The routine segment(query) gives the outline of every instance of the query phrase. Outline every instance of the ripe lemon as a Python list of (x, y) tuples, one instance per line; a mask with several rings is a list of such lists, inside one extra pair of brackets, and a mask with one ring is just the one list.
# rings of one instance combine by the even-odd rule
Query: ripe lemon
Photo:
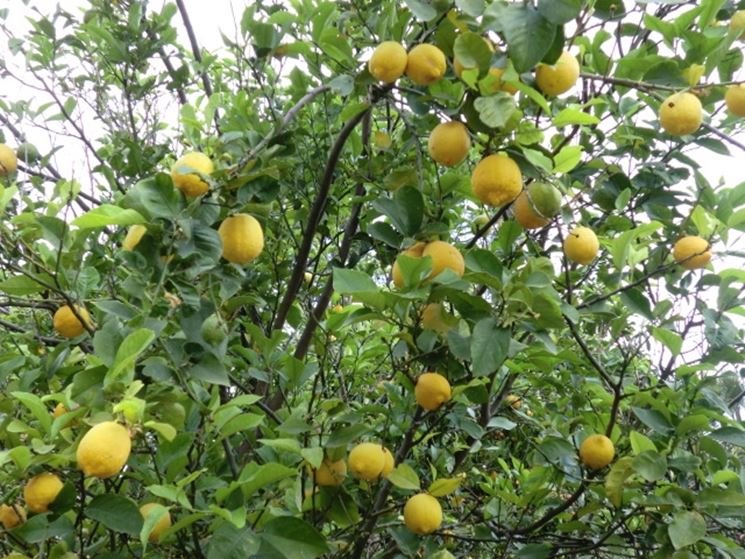
[(579, 452), (582, 463), (587, 467), (593, 469), (599, 469), (603, 468), (612, 462), (615, 452), (614, 446), (611, 440), (604, 435), (596, 434), (588, 437), (581, 443)]
[(372, 481), (376, 480), (381, 476), (386, 463), (386, 456), (382, 446), (374, 443), (360, 443), (352, 449), (349, 455), (348, 462), (349, 469), (355, 477), (368, 481)]
[(317, 486), (337, 486), (342, 484), (347, 472), (347, 467), (345, 462), (343, 459), (333, 462), (331, 462), (325, 457), (319, 468), (314, 471), (314, 479)]
[(594, 232), (590, 228), (580, 226), (574, 228), (565, 239), (564, 244), (564, 252), (567, 258), (577, 263), (586, 265), (593, 261), (597, 255), (599, 250), (599, 242)]
[(533, 229), (542, 227), (548, 224), (553, 216), (557, 214), (561, 205), (561, 193), (553, 186), (547, 183), (534, 182), (521, 192), (514, 202), (512, 208), (513, 214), (517, 222), (525, 229)]
[(484, 158), (475, 167), (471, 177), (471, 183), (474, 195), (485, 204), (495, 207), (501, 206), (514, 200), (519, 194), (522, 188), (522, 175), (519, 167), (511, 158), (504, 154), (494, 154)]
[(6, 530), (10, 530), (19, 526), (25, 522), (27, 517), (25, 508), (17, 503), (13, 505), (5, 505), (7, 504), (0, 505), (0, 521)]
[(513, 203), (512, 210), (516, 221), (525, 229), (535, 229), (543, 227), (549, 223), (550, 219), (543, 217), (534, 210), (529, 196), (526, 190), (523, 190)]
[(450, 328), (443, 315), (443, 309), (441, 303), (429, 303), (422, 309), (420, 324), (422, 329), (435, 331), (441, 333), (445, 333), (450, 330)]
[(247, 214), (237, 214), (225, 219), (219, 227), (218, 232), (223, 244), (222, 256), (230, 262), (243, 265), (252, 261), (262, 252), (264, 245), (264, 237), (261, 225), (254, 217)]
[(395, 459), (393, 455), (390, 450), (383, 446), (384, 458), (384, 464), (383, 468), (381, 472), (381, 477), (386, 477), (392, 472), (395, 467)]
[(672, 135), (680, 136), (690, 134), (698, 130), (703, 120), (703, 115), (702, 104), (697, 96), (689, 92), (682, 92), (670, 95), (660, 106), (659, 117), (662, 128)]
[(415, 397), (417, 404), (428, 411), (432, 411), (436, 410), (443, 404), (450, 400), (452, 394), (451, 387), (447, 379), (443, 376), (437, 373), (430, 372), (420, 375), (415, 386)]
[[(426, 246), (426, 244), (422, 242), (418, 242), (401, 252), (401, 255), (403, 255), (414, 258), (420, 258)], [(393, 265), (392, 270), (392, 279), (396, 288), (402, 288), (404, 285), (404, 279), (401, 273), (399, 264), (396, 260)]]
[(53, 410), (52, 414), (54, 418), (56, 418), (60, 417), (68, 412), (67, 408), (65, 407), (63, 403), (59, 402), (55, 407)]
[(214, 165), (211, 159), (203, 153), (199, 152), (191, 152), (184, 155), (176, 161), (171, 170), (171, 176), (175, 187), (182, 191), (186, 197), (194, 197), (202, 195), (208, 191), (209, 187), (208, 183), (201, 178), (199, 174), (206, 175), (210, 175), (214, 170)]
[(7, 176), (13, 173), (17, 170), (17, 157), (15, 152), (10, 147), (5, 144), (0, 144), (0, 176)]
[(741, 31), (740, 39), (745, 38), (745, 10), (739, 10), (734, 13), (730, 21), (729, 26), (731, 30), (737, 31)]
[[(162, 533), (172, 526), (172, 521), (169, 511), (167, 509), (156, 523), (149, 535), (149, 541), (156, 544), (159, 540)], [(153, 509), (163, 506), (156, 503), (148, 503), (143, 505), (139, 509), (143, 519), (147, 519), (150, 515), (158, 513)]]
[(432, 262), (432, 270), (428, 279), (434, 278), (446, 269), (450, 269), (462, 278), (465, 270), (465, 265), (463, 257), (457, 248), (446, 242), (442, 241), (434, 241), (427, 244), (422, 253), (423, 257), (431, 256)]
[(38, 513), (48, 512), (48, 507), (57, 497), (63, 487), (63, 483), (57, 475), (51, 473), (45, 472), (34, 477), (27, 482), (23, 491), (25, 503), (29, 510)]
[[(53, 317), (53, 327), (60, 335), (66, 338), (74, 338), (82, 334), (85, 330), (84, 325), (73, 312), (69, 305), (65, 305), (57, 309)], [(78, 314), (86, 324), (91, 325), (90, 317), (85, 308), (75, 305)]]
[(741, 84), (737, 85), (728, 86), (725, 96), (725, 102), (729, 111), (735, 115), (741, 117), (745, 117), (745, 84)]
[(409, 498), (406, 503), (404, 509), (404, 521), (407, 528), (414, 533), (420, 535), (426, 535), (431, 533), (438, 529), (442, 522), (442, 509), (437, 499), (425, 493), (420, 493)]
[(568, 52), (564, 50), (554, 65), (539, 64), (536, 69), (536, 83), (539, 89), (545, 94), (549, 96), (557, 96), (566, 92), (572, 88), (578, 80), (580, 73), (580, 66), (576, 58)]
[(136, 224), (130, 227), (122, 243), (122, 247), (124, 250), (131, 251), (137, 246), (147, 231), (146, 225)]
[(76, 454), (78, 466), (86, 475), (103, 479), (111, 477), (119, 473), (128, 460), (131, 449), (131, 440), (128, 430), (122, 425), (113, 421), (105, 421), (94, 426), (84, 435), (79, 444)]
[(386, 83), (393, 83), (404, 74), (408, 61), (408, 56), (406, 51), (402, 45), (393, 41), (387, 41), (380, 44), (374, 51), (368, 63), (368, 68), (371, 75), (378, 81)]
[(446, 166), (455, 166), (465, 159), (471, 146), (471, 141), (466, 127), (461, 122), (454, 121), (437, 124), (430, 134), (428, 142), (428, 150), (432, 158), (439, 163)]
[(430, 44), (421, 44), (416, 46), (409, 52), (406, 69), (406, 73), (410, 80), (418, 85), (427, 86), (439, 81), (444, 75), (446, 70), (446, 61), (445, 56), (439, 48)]
[(673, 253), (674, 259), (683, 267), (690, 270), (705, 267), (711, 259), (712, 255), (708, 241), (698, 236), (685, 236), (677, 241), (674, 246)]
[(522, 404), (522, 400), (516, 395), (512, 394), (508, 394), (505, 399), (505, 400), (509, 406), (510, 405), (513, 409), (518, 409), (520, 408)]

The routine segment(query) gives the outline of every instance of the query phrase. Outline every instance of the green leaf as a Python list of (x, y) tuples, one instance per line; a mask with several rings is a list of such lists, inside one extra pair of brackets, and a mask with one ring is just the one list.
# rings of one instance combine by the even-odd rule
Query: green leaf
[(455, 3), (459, 10), (472, 17), (479, 17), (483, 13), (485, 8), (485, 4), (484, 0), (456, 0)]
[(485, 73), (488, 69), (491, 63), (492, 53), (484, 39), (476, 33), (468, 31), (459, 35), (456, 39), (453, 47), (455, 58), (461, 63), (464, 68), (478, 68), (481, 74)]
[(657, 327), (652, 327), (651, 330), (653, 337), (665, 345), (675, 357), (681, 352), (683, 339), (676, 333), (666, 329)]
[(553, 161), (541, 151), (524, 147), (522, 147), (523, 154), (528, 161), (535, 166), (538, 167), (547, 173), (551, 173), (553, 171), (554, 165)]
[(457, 477), (453, 478), (441, 478), (434, 481), (429, 487), (427, 491), (432, 497), (442, 497), (453, 493), (461, 484), (463, 478)]
[[(4, 292), (10, 295), (19, 296), (29, 295), (45, 291), (47, 288), (28, 276), (22, 275), (10, 276), (5, 280), (0, 283), (0, 291)], [(49, 284), (53, 283), (53, 278), (46, 274), (38, 274), (39, 279)]]
[(118, 349), (112, 366), (110, 370), (106, 375), (104, 382), (104, 386), (106, 386), (122, 377), (132, 379), (134, 372), (134, 365), (138, 358), (152, 342), (155, 338), (155, 332), (146, 328), (141, 328), (132, 332), (123, 340)]
[(212, 353), (206, 352), (199, 361), (191, 366), (188, 370), (190, 378), (198, 379), (207, 383), (228, 386), (230, 382), (229, 376), (222, 359), (220, 359)]
[(162, 517), (168, 513), (168, 509), (164, 506), (160, 504), (156, 504), (148, 513), (147, 517), (142, 524), (139, 534), (140, 540), (146, 547), (150, 535), (157, 524), (162, 518)]
[(668, 533), (673, 547), (677, 550), (693, 544), (697, 542), (706, 535), (706, 523), (702, 515), (694, 511), (677, 512), (673, 517), (672, 521), (668, 526)]
[(683, 418), (677, 426), (676, 431), (676, 435), (683, 435), (695, 431), (703, 431), (708, 429), (710, 425), (710, 420), (706, 415), (700, 414), (692, 414), (694, 415), (689, 415)]
[(418, 476), (414, 470), (405, 463), (400, 463), (387, 477), (388, 481), (397, 487), (407, 490), (420, 490), (420, 481)]
[(508, 329), (500, 327), (493, 318), (484, 318), (475, 325), (471, 340), (471, 354), (473, 374), (477, 376), (484, 376), (497, 370), (507, 358), (511, 336)]
[(33, 515), (22, 525), (13, 531), (14, 536), (19, 538), (30, 544), (37, 544), (50, 539), (65, 539), (73, 536), (74, 530), (73, 522), (66, 516), (60, 516), (55, 519), (51, 513)]
[(373, 207), (389, 217), (393, 226), (404, 236), (414, 236), (419, 230), (422, 224), (425, 209), (422, 194), (416, 188), (406, 186), (396, 191), (392, 199), (383, 196), (374, 202)]
[(184, 199), (180, 192), (175, 188), (169, 175), (162, 173), (136, 183), (127, 193), (122, 200), (120, 205), (125, 208), (131, 208), (143, 215), (155, 218), (175, 219), (184, 208)]
[(351, 294), (370, 291), (377, 291), (378, 289), (371, 277), (364, 273), (359, 271), (341, 268), (333, 268), (333, 285), (335, 293), (344, 294)]
[(552, 23), (559, 25), (569, 22), (579, 15), (582, 7), (582, 0), (538, 0), (538, 10), (542, 16)]
[(319, 447), (315, 447), (311, 448), (303, 448), (300, 453), (303, 458), (314, 468), (318, 468), (321, 464), (323, 460), (324, 456), (324, 452), (323, 448)]
[(745, 496), (742, 492), (738, 491), (733, 487), (725, 489), (711, 487), (703, 490), (699, 493), (698, 502), (704, 504), (709, 505), (726, 506), (741, 507), (745, 506)]
[(370, 431), (371, 427), (364, 423), (358, 423), (335, 430), (328, 439), (325, 444), (326, 447), (331, 448), (342, 447), (359, 438)]
[(132, 209), (124, 209), (120, 207), (109, 204), (103, 204), (91, 210), (72, 221), (72, 224), (77, 226), (82, 229), (97, 228), (101, 228), (110, 225), (116, 225), (123, 226), (146, 223), (146, 219), (138, 212)]
[(745, 448), (745, 430), (730, 426), (725, 426), (711, 433), (709, 436), (719, 441), (729, 443), (740, 447)]
[(600, 118), (576, 108), (569, 107), (559, 112), (553, 119), (553, 123), (557, 128), (568, 125), (594, 125), (600, 122)]
[(177, 433), (176, 429), (172, 425), (168, 423), (159, 422), (153, 421), (148, 421), (144, 423), (144, 426), (157, 432), (165, 439), (168, 441), (172, 441), (176, 437)]
[(486, 125), (492, 128), (496, 128), (504, 126), (517, 109), (513, 95), (505, 92), (499, 92), (493, 95), (477, 98), (474, 102), (474, 106), (478, 113), (481, 121)]
[(574, 169), (581, 161), (583, 150), (581, 146), (564, 146), (554, 158), (554, 167), (553, 171), (556, 173), (567, 173)]
[(667, 470), (667, 461), (664, 455), (652, 450), (647, 450), (634, 457), (632, 464), (634, 471), (639, 474), (648, 481), (655, 481), (664, 477)]
[(633, 245), (638, 239), (650, 236), (664, 225), (658, 221), (652, 221), (625, 232), (612, 241), (610, 252), (615, 266), (619, 270), (623, 269), (628, 259)]
[(662, 434), (668, 434), (672, 432), (673, 428), (668, 419), (663, 414), (656, 410), (636, 407), (632, 407), (632, 410), (639, 420), (648, 427)]
[(11, 395), (29, 409), (34, 416), (39, 422), (46, 433), (50, 431), (52, 423), (52, 417), (48, 409), (38, 396), (30, 393), (17, 391), (19, 392), (12, 392)]
[(650, 450), (655, 451), (657, 450), (655, 444), (646, 436), (636, 431), (631, 431), (629, 437), (633, 453), (636, 455), (640, 454), (645, 451)]
[(605, 483), (606, 495), (615, 507), (620, 507), (622, 503), (623, 490), (625, 481), (633, 472), (632, 463), (634, 458), (628, 457), (622, 457), (615, 462), (607, 475)]
[(257, 556), (269, 559), (313, 559), (321, 556), (328, 552), (329, 548), (323, 536), (311, 525), (301, 519), (289, 516), (282, 516), (270, 520), (264, 527), (264, 532), (260, 535), (262, 543)]
[(99, 522), (108, 529), (118, 532), (137, 536), (143, 525), (143, 519), (135, 502), (129, 498), (118, 494), (108, 493), (95, 496), (84, 509), (85, 515), (89, 518)]
[(228, 522), (224, 522), (218, 526), (211, 535), (207, 547), (207, 559), (244, 559), (248, 557), (255, 557), (259, 549), (261, 543), (258, 536), (248, 528), (238, 528)]
[(541, 60), (551, 47), (557, 31), (556, 26), (544, 18), (537, 10), (530, 6), (511, 4), (503, 13), (502, 29), (508, 44), (509, 57), (519, 74), (530, 70)]

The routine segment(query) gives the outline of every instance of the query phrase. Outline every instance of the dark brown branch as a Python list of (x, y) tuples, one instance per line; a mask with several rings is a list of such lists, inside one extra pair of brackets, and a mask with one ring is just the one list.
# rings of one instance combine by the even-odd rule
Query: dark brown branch
[(509, 203), (504, 206), (500, 208), (494, 216), (490, 219), (488, 223), (478, 230), (472, 239), (467, 243), (465, 248), (468, 249), (472, 248), (480, 238), (482, 238), (489, 230), (495, 224), (505, 215), (512, 203)]
[(579, 334), (575, 324), (567, 317), (565, 317), (565, 321), (569, 327), (572, 336), (580, 347), (583, 353), (606, 383), (611, 387), (615, 386), (611, 378), (608, 374), (603, 366), (595, 357), (585, 342)]
[[(197, 63), (201, 65), (203, 61), (201, 54), (200, 49), (193, 27), (191, 23), (183, 0), (176, 0), (177, 6), (188, 36), (194, 58)], [(212, 86), (206, 71), (202, 68), (200, 73), (204, 89), (208, 97), (212, 97), (213, 91)]]

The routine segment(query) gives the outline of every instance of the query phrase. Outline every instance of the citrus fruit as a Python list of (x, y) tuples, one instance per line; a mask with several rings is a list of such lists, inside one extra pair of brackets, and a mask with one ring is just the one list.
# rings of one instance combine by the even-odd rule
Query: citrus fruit
[(404, 509), (404, 523), (409, 530), (418, 535), (426, 535), (431, 533), (438, 529), (442, 522), (442, 509), (437, 499), (425, 493), (420, 493), (409, 498), (406, 503)]
[(28, 481), (24, 487), (23, 493), (25, 503), (29, 510), (38, 513), (48, 512), (48, 506), (52, 503), (63, 488), (63, 483), (57, 475), (51, 473), (45, 472), (34, 477)]
[(533, 229), (542, 227), (548, 224), (553, 216), (557, 214), (561, 206), (561, 193), (552, 185), (542, 182), (534, 182), (522, 191), (513, 204), (512, 209), (516, 221), (523, 227), (527, 229)]
[(199, 175), (210, 175), (214, 170), (214, 165), (211, 159), (203, 153), (199, 152), (191, 152), (184, 155), (175, 162), (171, 170), (171, 176), (175, 187), (182, 191), (186, 197), (194, 197), (202, 195), (208, 191), (210, 185)]
[(509, 406), (510, 405), (513, 409), (518, 409), (522, 406), (522, 401), (517, 395), (513, 394), (508, 394), (505, 399), (505, 400)]
[(422, 309), (420, 324), (422, 329), (435, 331), (443, 334), (451, 329), (444, 317), (444, 311), (440, 303), (429, 303)]
[(578, 79), (580, 74), (580, 66), (576, 58), (568, 52), (564, 51), (553, 65), (543, 64), (539, 64), (536, 69), (536, 83), (540, 91), (549, 96), (557, 96), (566, 92), (572, 88)]
[(386, 463), (386, 458), (384, 450), (380, 444), (370, 443), (360, 443), (351, 450), (348, 459), (348, 468), (355, 477), (368, 481), (372, 481), (376, 480), (381, 476)]
[(347, 467), (345, 462), (343, 459), (333, 462), (330, 461), (325, 457), (318, 469), (314, 470), (314, 480), (316, 485), (321, 486), (337, 486), (342, 484), (347, 472)]
[[(65, 305), (57, 309), (53, 317), (53, 327), (60, 335), (66, 338), (74, 338), (82, 334), (86, 330), (83, 324), (74, 313), (72, 309), (69, 305)], [(84, 308), (76, 305), (75, 308), (81, 319), (90, 326), (90, 316)]]
[(223, 247), (222, 257), (230, 262), (243, 265), (252, 261), (262, 252), (264, 245), (264, 237), (261, 225), (253, 216), (241, 213), (227, 218), (222, 222), (218, 229), (218, 233), (222, 241)]
[(209, 315), (202, 324), (200, 330), (202, 337), (206, 342), (212, 345), (219, 345), (227, 336), (227, 331), (224, 323), (217, 314)]
[(587, 467), (591, 469), (599, 469), (603, 468), (612, 462), (615, 452), (614, 446), (611, 440), (603, 434), (596, 434), (588, 437), (584, 440), (580, 446), (579, 452), (582, 463)]
[[(422, 242), (418, 242), (401, 252), (401, 255), (403, 255), (414, 258), (420, 258), (426, 246), (426, 244)], [(404, 285), (404, 279), (401, 273), (399, 265), (397, 261), (393, 263), (392, 272), (392, 279), (396, 288), (402, 288)]]
[(385, 41), (376, 47), (368, 63), (368, 68), (371, 75), (378, 81), (386, 83), (393, 83), (404, 74), (408, 61), (408, 56), (406, 51), (402, 45), (394, 41)]
[(406, 73), (410, 80), (418, 85), (427, 86), (439, 81), (444, 75), (446, 70), (446, 61), (445, 56), (439, 48), (430, 44), (421, 44), (414, 47), (409, 53), (406, 68)]
[(676, 262), (685, 268), (690, 270), (705, 267), (711, 259), (712, 255), (708, 241), (698, 236), (685, 236), (676, 242), (673, 249), (673, 256)]
[(489, 95), (502, 91), (509, 93), (514, 95), (518, 90), (513, 86), (502, 81), (502, 76), (505, 72), (505, 68), (491, 67), (488, 72), (488, 76), (492, 76), (496, 79), (490, 81), (491, 83), (481, 90), (484, 94)]
[(729, 111), (735, 115), (741, 117), (745, 117), (745, 84), (741, 84), (737, 85), (732, 85), (727, 88), (725, 95), (725, 102)]
[(162, 506), (156, 503), (149, 503), (142, 505), (139, 509), (143, 519), (147, 519), (150, 515), (158, 514), (158, 509), (165, 509), (162, 515), (157, 521), (149, 535), (149, 541), (154, 543), (158, 542), (162, 533), (172, 526), (172, 521), (169, 511)]
[(504, 154), (493, 154), (482, 159), (475, 167), (471, 177), (471, 183), (474, 195), (485, 204), (495, 207), (501, 206), (514, 200), (519, 194), (522, 188), (522, 175), (519, 167), (511, 158)]
[(428, 411), (432, 411), (436, 410), (443, 404), (450, 400), (452, 394), (451, 387), (447, 379), (443, 376), (437, 373), (430, 372), (422, 374), (418, 378), (415, 387), (415, 398), (418, 405)]
[(392, 140), (390, 136), (386, 132), (382, 131), (375, 131), (373, 136), (373, 140), (375, 147), (381, 150), (385, 150), (390, 148), (392, 144)]
[(68, 412), (67, 408), (66, 408), (62, 402), (58, 402), (52, 412), (53, 417), (56, 418), (60, 417)]
[(446, 269), (451, 269), (459, 278), (463, 276), (465, 269), (465, 265), (463, 257), (457, 248), (446, 242), (442, 241), (434, 241), (427, 244), (422, 253), (423, 258), (429, 256), (432, 260), (432, 270), (428, 279), (435, 278)]
[(4, 144), (0, 144), (0, 176), (7, 176), (15, 172), (17, 168), (17, 157), (14, 151), (8, 146)]
[(11, 530), (22, 524), (26, 521), (26, 511), (24, 507), (17, 503), (13, 505), (8, 505), (4, 504), (0, 505), (0, 522), (6, 530)]
[(430, 134), (428, 142), (428, 150), (431, 157), (440, 164), (447, 166), (455, 166), (465, 159), (471, 146), (471, 141), (466, 127), (461, 122), (454, 121), (437, 124)]
[(29, 143), (22, 143), (17, 147), (16, 152), (17, 158), (24, 162), (29, 163), (34, 162), (40, 159), (40, 154), (37, 148), (33, 144)]
[(395, 466), (395, 459), (393, 455), (390, 450), (383, 446), (384, 458), (384, 465), (380, 475), (383, 477), (387, 477), (393, 470)]
[(135, 224), (130, 227), (122, 243), (122, 247), (124, 250), (131, 251), (137, 246), (147, 231), (146, 226), (139, 224)]
[(739, 38), (741, 39), (745, 38), (745, 10), (739, 10), (734, 13), (730, 21), (729, 26), (731, 30), (736, 31), (740, 31), (741, 33)]
[(79, 468), (88, 476), (96, 477), (104, 479), (118, 474), (128, 460), (131, 449), (131, 440), (128, 430), (122, 425), (113, 421), (105, 421), (94, 426), (83, 436), (77, 448), (76, 457)]
[(679, 136), (691, 134), (697, 130), (702, 123), (703, 117), (702, 104), (697, 96), (689, 92), (674, 93), (664, 100), (660, 107), (659, 114), (660, 123), (663, 129), (672, 135)]
[(590, 228), (579, 226), (573, 229), (567, 236), (564, 242), (564, 252), (567, 258), (579, 264), (587, 265), (594, 260), (599, 250), (599, 242), (594, 232)]

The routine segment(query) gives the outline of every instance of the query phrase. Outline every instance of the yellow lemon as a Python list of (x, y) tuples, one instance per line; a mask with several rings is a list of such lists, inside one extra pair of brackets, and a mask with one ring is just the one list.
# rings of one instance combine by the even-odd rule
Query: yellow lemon
[(222, 256), (230, 262), (243, 265), (252, 261), (262, 252), (264, 245), (264, 237), (261, 225), (254, 217), (247, 214), (237, 214), (225, 219), (221, 224), (218, 230), (223, 246)]
[(526, 190), (523, 190), (513, 203), (512, 210), (516, 221), (525, 229), (535, 229), (543, 227), (548, 224), (551, 220), (539, 215), (533, 208), (530, 199)]
[(440, 406), (450, 400), (452, 394), (450, 385), (447, 379), (443, 376), (437, 373), (430, 372), (419, 375), (415, 387), (415, 397), (417, 404), (426, 410), (431, 411), (437, 410)]
[(596, 434), (588, 437), (581, 443), (579, 452), (582, 463), (587, 467), (593, 469), (599, 469), (603, 468), (612, 462), (615, 452), (614, 446), (611, 440), (603, 434)]
[(570, 231), (564, 242), (564, 252), (567, 258), (577, 263), (586, 265), (593, 261), (597, 255), (599, 250), (599, 242), (594, 232), (590, 228), (579, 226)]
[[(171, 517), (169, 512), (167, 509), (155, 524), (149, 535), (149, 541), (154, 543), (158, 542), (162, 533), (171, 527), (172, 523)], [(154, 509), (163, 506), (156, 503), (148, 503), (143, 505), (139, 509), (143, 519), (147, 519), (150, 515), (158, 513)]]
[(317, 486), (337, 486), (342, 484), (347, 472), (347, 467), (345, 462), (343, 459), (333, 462), (329, 461), (328, 459), (324, 458), (319, 468), (314, 471), (314, 479)]
[(68, 411), (62, 402), (57, 403), (57, 404), (53, 410), (52, 414), (54, 418), (56, 418), (60, 417), (68, 412)]
[(376, 480), (381, 476), (386, 463), (386, 458), (384, 450), (380, 444), (370, 443), (360, 443), (352, 449), (349, 455), (348, 462), (349, 469), (355, 477), (368, 481), (372, 481)]
[(509, 406), (510, 405), (513, 409), (518, 409), (520, 408), (522, 404), (522, 400), (516, 395), (512, 394), (508, 394), (505, 399), (505, 400)]
[(421, 44), (416, 46), (409, 52), (406, 69), (406, 73), (410, 80), (418, 85), (427, 86), (439, 81), (444, 75), (446, 70), (446, 60), (442, 51), (436, 46), (429, 44)]
[(137, 246), (147, 231), (146, 226), (141, 224), (135, 224), (130, 227), (122, 243), (122, 247), (124, 250), (131, 251)]
[(514, 202), (512, 208), (513, 214), (517, 222), (526, 229), (533, 229), (542, 227), (548, 224), (551, 218), (557, 214), (561, 207), (561, 193), (555, 186), (542, 182), (533, 182), (521, 192)]
[(442, 509), (437, 499), (425, 493), (420, 493), (409, 498), (406, 503), (404, 509), (404, 523), (409, 530), (418, 535), (426, 535), (431, 533), (438, 529), (442, 522)]
[(171, 176), (175, 187), (182, 191), (186, 197), (194, 197), (202, 195), (208, 191), (209, 187), (208, 183), (199, 176), (201, 175), (210, 175), (214, 170), (214, 165), (211, 159), (203, 153), (199, 152), (191, 152), (184, 155), (176, 161), (171, 170)]
[(741, 84), (737, 85), (733, 85), (728, 87), (725, 94), (725, 102), (727, 107), (730, 112), (739, 117), (745, 117), (745, 84)]
[(131, 441), (129, 431), (122, 425), (113, 421), (105, 421), (94, 426), (83, 436), (77, 448), (76, 457), (78, 466), (86, 475), (103, 479), (111, 477), (119, 473), (126, 463), (129, 457), (131, 449)]
[[(403, 255), (414, 258), (420, 258), (425, 248), (426, 244), (422, 242), (418, 242), (401, 252), (401, 255)], [(401, 273), (399, 265), (397, 261), (393, 263), (392, 272), (392, 279), (396, 288), (402, 288), (404, 285), (404, 279)]]
[(393, 455), (390, 450), (383, 446), (384, 458), (384, 464), (383, 468), (381, 472), (381, 477), (386, 477), (392, 472), (395, 467), (395, 459)]
[(729, 27), (732, 30), (741, 32), (740, 39), (745, 38), (745, 10), (739, 10), (734, 13), (730, 21)]
[(381, 150), (385, 150), (390, 148), (392, 144), (392, 140), (390, 136), (386, 132), (382, 131), (376, 131), (373, 136), (374, 145)]
[(13, 505), (5, 505), (7, 504), (0, 505), (0, 521), (6, 530), (11, 530), (19, 526), (25, 522), (27, 516), (25, 508), (17, 503)]
[(38, 475), (29, 480), (24, 487), (23, 495), (25, 503), (29, 510), (38, 513), (48, 512), (48, 507), (56, 498), (62, 489), (63, 484), (59, 477), (54, 474), (46, 472)]
[(4, 144), (0, 144), (0, 176), (7, 176), (15, 172), (17, 168), (17, 155), (10, 147)]
[(659, 114), (660, 124), (664, 130), (673, 135), (679, 136), (691, 134), (697, 130), (701, 126), (703, 119), (703, 112), (701, 102), (697, 96), (689, 92), (674, 93), (664, 100), (660, 107)]
[(705, 267), (711, 259), (712, 255), (708, 241), (698, 236), (685, 236), (677, 241), (674, 246), (673, 253), (674, 259), (683, 267), (690, 270)]
[(501, 206), (514, 200), (519, 194), (522, 188), (522, 174), (517, 164), (505, 154), (494, 154), (484, 158), (475, 167), (471, 177), (471, 183), (474, 195), (485, 204), (495, 207)]
[(539, 64), (536, 69), (536, 83), (539, 89), (545, 94), (549, 96), (558, 96), (568, 91), (574, 86), (578, 79), (580, 74), (580, 66), (576, 58), (568, 52), (564, 51), (554, 65)]
[(457, 248), (446, 242), (442, 241), (434, 241), (427, 244), (422, 253), (423, 258), (429, 256), (432, 260), (432, 270), (428, 279), (434, 278), (446, 269), (450, 269), (457, 275), (462, 277), (465, 270), (465, 265), (463, 257)]
[[(57, 309), (53, 317), (53, 327), (60, 335), (66, 338), (73, 338), (79, 336), (85, 331), (85, 327), (75, 314), (69, 305), (65, 305)], [(90, 316), (84, 308), (76, 305), (75, 308), (78, 314), (86, 324), (91, 325)]]
[(466, 127), (461, 122), (454, 121), (437, 124), (430, 134), (428, 142), (428, 150), (432, 158), (439, 163), (446, 166), (455, 166), (465, 159), (471, 146), (471, 141)]
[(422, 329), (435, 331), (440, 333), (444, 333), (450, 330), (450, 327), (446, 321), (443, 314), (444, 311), (440, 303), (429, 303), (422, 309), (420, 324)]
[(368, 68), (371, 75), (378, 81), (386, 83), (393, 83), (404, 74), (408, 61), (408, 56), (406, 51), (402, 45), (393, 41), (387, 41), (380, 44), (374, 51), (368, 63)]

